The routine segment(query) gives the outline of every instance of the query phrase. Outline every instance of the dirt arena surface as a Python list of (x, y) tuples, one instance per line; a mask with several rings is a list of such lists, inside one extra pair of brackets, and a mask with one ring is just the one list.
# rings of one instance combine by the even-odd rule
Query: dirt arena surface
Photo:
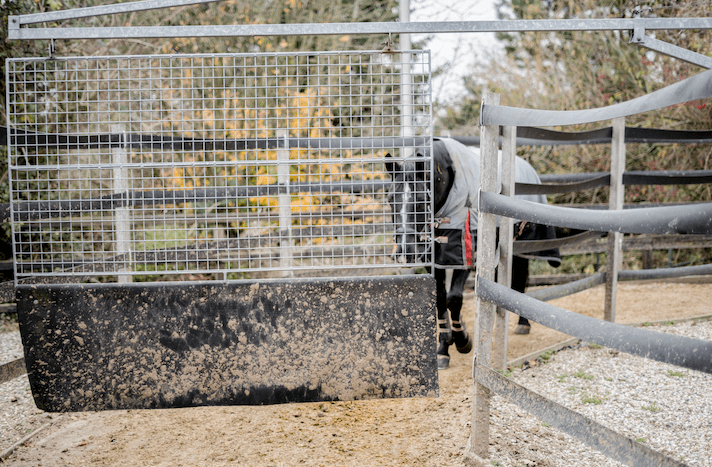
[[(118, 411), (56, 415), (50, 425), (11, 455), (4, 464), (14, 466), (258, 466), (457, 466), (466, 465), (462, 455), (468, 438), (472, 387), (471, 368), (472, 354), (461, 355), (454, 353), (450, 369), (440, 372), (440, 398), (434, 398), (298, 404), (272, 406), (199, 408), (146, 411)], [(616, 322), (623, 323), (670, 320), (712, 314), (712, 284), (662, 283), (619, 283)], [(529, 337), (511, 334), (517, 319), (510, 319), (509, 360), (563, 341), (570, 337), (534, 324)], [(603, 318), (603, 286), (551, 302), (563, 308), (597, 318)], [(475, 298), (470, 294), (463, 306), (468, 327), (472, 328)], [(494, 449), (516, 449), (505, 443), (496, 445)]]

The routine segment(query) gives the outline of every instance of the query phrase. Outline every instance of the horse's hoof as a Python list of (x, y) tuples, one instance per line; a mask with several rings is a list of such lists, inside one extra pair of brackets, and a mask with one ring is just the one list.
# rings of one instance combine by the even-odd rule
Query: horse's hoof
[(472, 351), (473, 347), (473, 341), (470, 337), (469, 334), (466, 334), (466, 342), (462, 345), (458, 345), (457, 341), (456, 343), (456, 348), (459, 353), (466, 354)]
[(444, 370), (448, 368), (449, 366), (450, 357), (448, 355), (444, 355), (438, 354), (437, 357), (437, 362), (438, 370)]
[(518, 324), (514, 330), (514, 334), (522, 335), (526, 335), (530, 333), (531, 327), (530, 325), (526, 325)]

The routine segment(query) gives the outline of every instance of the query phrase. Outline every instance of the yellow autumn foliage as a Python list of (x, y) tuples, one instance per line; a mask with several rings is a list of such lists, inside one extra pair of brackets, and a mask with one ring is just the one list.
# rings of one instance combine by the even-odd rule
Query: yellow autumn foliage
[(259, 175), (257, 178), (257, 185), (268, 185), (273, 184), (277, 182), (277, 177), (272, 175)]
[(320, 201), (319, 197), (307, 194), (301, 194), (290, 202), (291, 212), (295, 213), (304, 212), (312, 212), (320, 209)]

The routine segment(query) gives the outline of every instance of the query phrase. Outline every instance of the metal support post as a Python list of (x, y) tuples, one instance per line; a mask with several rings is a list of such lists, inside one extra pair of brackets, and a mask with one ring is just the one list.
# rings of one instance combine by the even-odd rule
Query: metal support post
[[(613, 120), (610, 191), (609, 198), (609, 210), (622, 210), (625, 189), (622, 182), (623, 173), (625, 169), (625, 118), (620, 117)], [(609, 232), (608, 236), (607, 259), (605, 290), (604, 319), (611, 322), (615, 322), (616, 295), (618, 275), (622, 261), (622, 254), (621, 247), (622, 235), (618, 232)]]
[[(132, 282), (132, 276), (127, 274), (123, 274), (131, 271), (131, 233), (132, 229), (131, 212), (129, 207), (123, 205), (114, 209), (114, 220), (115, 244), (116, 254), (122, 264), (117, 269), (119, 283), (128, 283)], [(128, 171), (128, 154), (126, 148), (126, 141), (127, 135), (123, 125), (112, 125), (112, 132), (121, 134), (122, 145), (112, 149), (113, 177), (113, 189), (114, 193), (128, 195), (129, 190)]]
[[(503, 126), (501, 177), (501, 194), (505, 196), (514, 196), (515, 184), (516, 127)], [(497, 282), (511, 289), (513, 238), (513, 219), (503, 216), (499, 221), (500, 234), (499, 239), (499, 246), (500, 254), (497, 278)], [(493, 368), (506, 370), (508, 342), (509, 311), (498, 306), (495, 317), (494, 332)]]
[(278, 175), (278, 183), (280, 187), (280, 192), (278, 196), (280, 236), (280, 267), (282, 270), (282, 277), (293, 277), (292, 264), (292, 237), (291, 196), (289, 190), (290, 179), (289, 156), (289, 137), (288, 130), (282, 129), (278, 131), (278, 136), (282, 143), (277, 151), (277, 155), (278, 163), (277, 167)]
[[(401, 34), (399, 42), (401, 53), (401, 133), (402, 137), (413, 137), (413, 127), (412, 122), (413, 118), (412, 99), (412, 84), (410, 55), (404, 52), (411, 50), (411, 39), (409, 34)], [(410, 5), (409, 0), (400, 0), (399, 21), (403, 23), (409, 23)], [(410, 156), (413, 151), (406, 148), (404, 156)]]
[[(471, 431), (465, 455), (477, 463), (484, 463), (489, 456), (489, 433), (490, 391), (475, 380), (473, 397)], [(496, 227), (496, 216), (479, 211), (478, 220), (476, 279), (482, 278), (494, 280), (495, 271)], [(476, 296), (476, 325), (474, 334), (476, 351), (473, 364), (473, 378), (477, 365), (492, 366), (492, 340), (495, 311), (495, 305)], [(481, 126), (481, 152), (482, 156), (480, 168), (480, 191), (496, 192), (499, 126)], [(499, 105), (499, 94), (484, 91), (483, 96), (483, 105)]]

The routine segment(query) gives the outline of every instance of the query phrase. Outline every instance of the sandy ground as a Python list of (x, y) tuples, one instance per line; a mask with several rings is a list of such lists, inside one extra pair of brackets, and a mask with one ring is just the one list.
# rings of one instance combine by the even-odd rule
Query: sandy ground
[[(468, 438), (472, 391), (471, 364), (472, 355), (453, 354), (450, 369), (440, 372), (440, 397), (436, 398), (297, 404), (275, 406), (199, 408), (146, 411), (119, 411), (64, 414), (5, 461), (7, 466), (213, 466), (234, 465), (263, 467), (304, 465), (317, 466), (455, 466), (466, 465), (462, 455)], [(624, 323), (668, 320), (712, 314), (712, 284), (645, 283), (619, 284), (616, 322)], [(562, 341), (570, 337), (534, 324), (530, 336), (512, 335), (516, 319), (510, 319), (510, 345), (508, 355), (510, 360)], [(551, 302), (561, 307), (597, 318), (603, 317), (603, 286)], [(470, 328), (473, 322), (474, 300), (471, 294), (465, 303), (465, 317)], [(494, 449), (511, 449), (505, 444), (499, 444)]]

